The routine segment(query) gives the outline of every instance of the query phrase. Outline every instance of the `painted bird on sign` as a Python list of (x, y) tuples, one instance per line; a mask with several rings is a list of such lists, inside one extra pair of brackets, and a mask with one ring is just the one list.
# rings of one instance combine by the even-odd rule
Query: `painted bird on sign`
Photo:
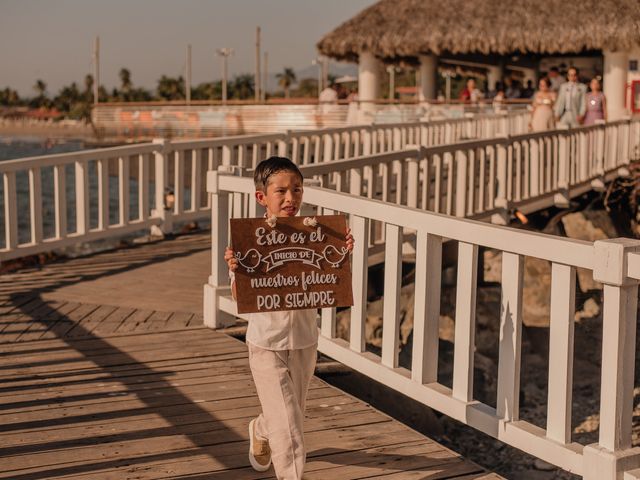
[(246, 252), (244, 256), (242, 256), (241, 252), (236, 252), (235, 256), (237, 259), (239, 264), (245, 268), (248, 273), (253, 273), (260, 263), (261, 259), (261, 255), (257, 250), (252, 248)]
[(323, 256), (326, 261), (334, 268), (338, 268), (348, 253), (348, 250), (343, 246), (340, 251), (334, 245), (327, 245), (323, 251)]

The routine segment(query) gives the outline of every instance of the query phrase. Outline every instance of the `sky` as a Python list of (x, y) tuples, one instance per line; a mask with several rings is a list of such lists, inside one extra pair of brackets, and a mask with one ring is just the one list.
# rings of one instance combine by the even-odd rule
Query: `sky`
[(37, 79), (44, 79), (49, 95), (55, 94), (61, 87), (74, 81), (81, 85), (86, 74), (93, 72), (92, 60), (94, 37), (100, 36), (100, 69), (101, 83), (110, 89), (119, 85), (118, 72), (123, 66), (131, 70), (133, 85), (154, 88), (160, 75), (177, 76), (184, 73), (187, 44), (192, 45), (192, 81), (193, 85), (221, 78), (221, 63), (215, 52), (215, 48), (230, 47), (236, 51), (229, 61), (229, 75), (255, 72), (255, 26), (262, 28), (262, 49), (269, 52), (269, 73), (282, 71), (285, 66), (298, 70), (308, 67), (317, 55), (315, 44), (324, 35), (363, 9), (373, 4), (376, 0), (65, 0), (0, 0), (0, 88), (11, 87), (24, 96), (34, 95), (33, 85)]

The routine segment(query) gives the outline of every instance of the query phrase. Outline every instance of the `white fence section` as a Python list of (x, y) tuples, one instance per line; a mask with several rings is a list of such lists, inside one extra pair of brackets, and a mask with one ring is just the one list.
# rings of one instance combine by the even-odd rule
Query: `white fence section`
[(525, 113), (515, 111), (497, 115), (478, 115), (459, 119), (420, 123), (372, 125), (332, 129), (180, 141), (160, 140), (150, 143), (28, 158), (0, 162), (3, 194), (0, 198), (3, 233), (0, 237), (0, 261), (39, 253), (94, 240), (118, 237), (156, 225), (165, 233), (172, 231), (174, 223), (207, 218), (209, 205), (202, 183), (203, 173), (224, 164), (252, 168), (261, 159), (273, 154), (287, 155), (300, 164), (334, 161), (363, 155), (401, 149), (410, 144), (426, 145), (456, 141), (470, 136), (493, 135), (497, 132), (517, 132), (526, 125)]
[(621, 167), (629, 164), (632, 159), (640, 159), (640, 121), (623, 120), (606, 124), (569, 130), (560, 130), (495, 138), (486, 140), (474, 140), (429, 147), (405, 144), (405, 149), (341, 160), (311, 164), (304, 164), (300, 167), (305, 177), (318, 179), (321, 185), (338, 191), (445, 214), (478, 219), (491, 218), (498, 223), (506, 221), (510, 211), (517, 209), (526, 213), (553, 205), (567, 206), (569, 200), (591, 189), (594, 183), (602, 184), (618, 175)]
[[(434, 213), (317, 187), (306, 186), (304, 202), (319, 214), (340, 212), (347, 215), (356, 241), (352, 259), (354, 305), (350, 310), (350, 332), (348, 341), (336, 337), (336, 311), (330, 308), (322, 310), (319, 346), (321, 352), (398, 391), (463, 423), (588, 480), (612, 480), (622, 478), (622, 473), (640, 467), (640, 449), (630, 447), (634, 389), (635, 343), (638, 287), (640, 276), (640, 241), (626, 239), (586, 242), (522, 231)], [(604, 283), (601, 396), (599, 440), (597, 444), (583, 445), (572, 441), (571, 430), (575, 292), (576, 267), (591, 270), (595, 280)], [(546, 260), (552, 263), (548, 395), (546, 428), (519, 419), (524, 256)], [(253, 195), (254, 187), (251, 178), (208, 172), (207, 184), (212, 206), (212, 271), (204, 290), (205, 323), (213, 329), (233, 323), (237, 314), (235, 301), (231, 300), (227, 267), (223, 259), (224, 250), (229, 241), (228, 217), (254, 216), (257, 210)], [(481, 246), (502, 252), (502, 305), (500, 314), (499, 353), (496, 406), (485, 404), (473, 398), (477, 255)], [(458, 242), (454, 357), (452, 388), (438, 382), (438, 333), (441, 283), (442, 243), (445, 238)], [(365, 350), (364, 332), (367, 315), (367, 285), (370, 225), (373, 221), (382, 225), (386, 235), (382, 348), (379, 356)], [(413, 345), (410, 368), (399, 367), (399, 357), (401, 233), (412, 235), (416, 250), (416, 259)]]

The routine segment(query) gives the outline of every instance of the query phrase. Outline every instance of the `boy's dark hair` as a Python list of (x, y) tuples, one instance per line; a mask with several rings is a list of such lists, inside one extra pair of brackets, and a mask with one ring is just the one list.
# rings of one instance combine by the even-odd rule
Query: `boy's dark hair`
[(261, 190), (265, 192), (267, 187), (269, 178), (275, 174), (284, 171), (295, 173), (299, 176), (301, 181), (303, 181), (303, 175), (299, 169), (289, 158), (273, 156), (260, 162), (257, 166), (254, 172), (254, 182), (256, 190)]

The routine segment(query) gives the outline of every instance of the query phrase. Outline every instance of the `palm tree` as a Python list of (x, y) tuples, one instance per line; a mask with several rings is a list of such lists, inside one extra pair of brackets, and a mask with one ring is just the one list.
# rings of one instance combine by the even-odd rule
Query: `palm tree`
[(47, 86), (45, 82), (40, 79), (39, 78), (33, 88), (38, 93), (38, 97), (44, 97), (46, 93)]
[(35, 84), (33, 88), (37, 92), (37, 96), (30, 101), (30, 108), (37, 108), (48, 107), (50, 102), (46, 95), (47, 85), (42, 79), (38, 79)]
[(164, 100), (177, 100), (185, 98), (184, 91), (184, 80), (182, 76), (175, 78), (169, 77), (165, 75), (162, 75), (158, 82), (157, 91), (157, 96)]
[(87, 103), (91, 102), (92, 98), (92, 92), (94, 83), (94, 79), (92, 75), (91, 74), (87, 74), (84, 79), (85, 89), (83, 94)]
[(283, 72), (276, 75), (277, 80), (278, 78), (278, 83), (283, 89), (285, 94), (285, 98), (289, 98), (289, 90), (291, 85), (296, 81), (296, 77), (295, 73), (291, 67), (285, 67)]
[(250, 74), (240, 74), (235, 77), (230, 83), (229, 87), (230, 93), (230, 97), (242, 100), (243, 99), (248, 99), (253, 97), (255, 92), (254, 88), (254, 76)]
[(128, 101), (130, 96), (130, 92), (132, 87), (131, 72), (126, 68), (121, 68), (119, 72), (119, 76), (121, 83), (121, 88), (122, 96), (124, 101)]

